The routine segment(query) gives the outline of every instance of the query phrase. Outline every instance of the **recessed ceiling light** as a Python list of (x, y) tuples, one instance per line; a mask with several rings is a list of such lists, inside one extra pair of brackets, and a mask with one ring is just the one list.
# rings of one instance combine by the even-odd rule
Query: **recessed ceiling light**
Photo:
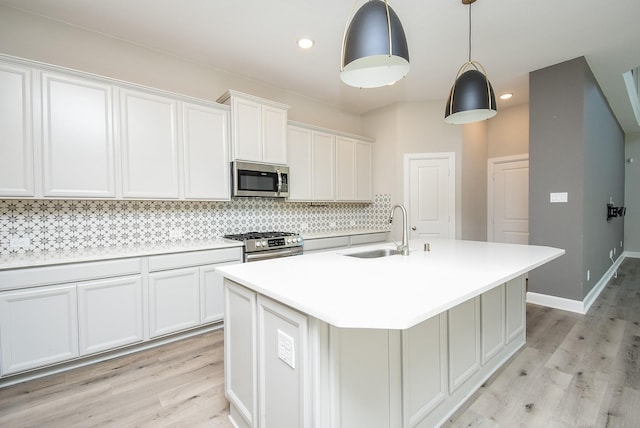
[(302, 38), (297, 41), (298, 46), (303, 49), (308, 49), (312, 47), (314, 43), (314, 41), (310, 39), (306, 38)]
[(511, 93), (505, 93), (500, 96), (500, 99), (505, 100), (509, 99), (514, 95)]

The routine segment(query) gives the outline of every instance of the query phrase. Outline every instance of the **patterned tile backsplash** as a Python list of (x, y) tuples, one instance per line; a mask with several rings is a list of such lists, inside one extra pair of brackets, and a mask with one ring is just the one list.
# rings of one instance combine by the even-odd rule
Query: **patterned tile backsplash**
[[(298, 232), (316, 232), (351, 229), (386, 229), (391, 202), (391, 194), (375, 194), (373, 204), (335, 203), (316, 205), (305, 203), (287, 202), (271, 199), (235, 199), (229, 202), (169, 201), (40, 200), (0, 200), (0, 255), (136, 246), (181, 241), (199, 241), (233, 233), (276, 230)], [(10, 247), (10, 239), (29, 237), (30, 243), (28, 247)]]

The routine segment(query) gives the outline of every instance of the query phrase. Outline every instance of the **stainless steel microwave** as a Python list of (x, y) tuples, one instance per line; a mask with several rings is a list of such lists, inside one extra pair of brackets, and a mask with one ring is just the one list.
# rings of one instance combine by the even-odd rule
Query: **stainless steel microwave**
[(231, 168), (232, 172), (232, 196), (237, 197), (259, 197), (284, 198), (289, 196), (289, 166), (241, 161), (234, 161)]

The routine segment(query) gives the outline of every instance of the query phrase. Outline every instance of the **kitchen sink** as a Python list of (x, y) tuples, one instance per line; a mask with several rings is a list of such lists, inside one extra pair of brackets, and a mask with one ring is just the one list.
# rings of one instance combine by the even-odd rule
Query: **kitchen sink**
[(400, 252), (394, 249), (375, 249), (377, 250), (372, 250), (355, 253), (345, 254), (347, 256), (359, 258), (377, 258), (390, 256), (400, 254)]

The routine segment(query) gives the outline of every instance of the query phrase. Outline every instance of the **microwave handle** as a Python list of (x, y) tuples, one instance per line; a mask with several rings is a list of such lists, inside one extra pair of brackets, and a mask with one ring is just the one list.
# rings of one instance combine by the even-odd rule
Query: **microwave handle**
[(282, 176), (280, 170), (276, 170), (276, 171), (278, 179), (277, 188), (277, 192), (278, 196), (281, 192), (282, 188)]

